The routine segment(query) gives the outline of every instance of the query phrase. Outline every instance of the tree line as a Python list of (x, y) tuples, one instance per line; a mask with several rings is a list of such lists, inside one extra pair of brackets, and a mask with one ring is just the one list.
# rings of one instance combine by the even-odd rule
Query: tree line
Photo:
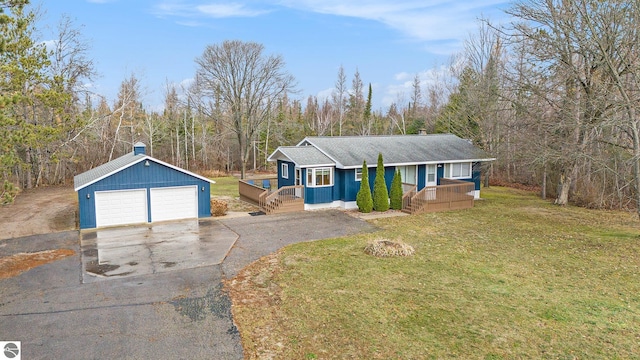
[(640, 123), (636, 113), (640, 102), (640, 60), (638, 48), (639, 2), (588, 0), (515, 0), (507, 10), (512, 20), (499, 26), (483, 20), (437, 79), (426, 82), (416, 73), (408, 94), (404, 94), (385, 109), (372, 109), (373, 88), (356, 70), (349, 78), (342, 65), (336, 75), (331, 96), (322, 99), (316, 96), (301, 97), (281, 55), (269, 55), (262, 44), (232, 40), (207, 46), (195, 61), (197, 69), (191, 84), (179, 87), (168, 83), (163, 90), (165, 108), (159, 112), (144, 107), (141, 81), (133, 74), (122, 81), (117, 98), (113, 103), (81, 86), (96, 76), (88, 42), (82, 38), (80, 28), (63, 17), (53, 47), (36, 40), (37, 15), (29, 9), (27, 0), (0, 0), (0, 66), (4, 75), (0, 81), (0, 169), (4, 186), (3, 194), (9, 202), (16, 189), (69, 182), (71, 177), (130, 151), (136, 141), (146, 142), (149, 155), (194, 171), (239, 171), (244, 178), (248, 170), (269, 168), (265, 158), (278, 146), (294, 144), (309, 135), (330, 136), (433, 133), (452, 133), (472, 141), (497, 159), (484, 172), (493, 179), (539, 187), (542, 197), (554, 197), (557, 204), (573, 203), (594, 208), (638, 209), (640, 195)]

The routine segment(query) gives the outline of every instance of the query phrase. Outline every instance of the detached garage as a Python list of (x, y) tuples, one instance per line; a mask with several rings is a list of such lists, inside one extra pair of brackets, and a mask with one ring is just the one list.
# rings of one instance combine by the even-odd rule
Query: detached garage
[(80, 227), (81, 229), (193, 218), (210, 217), (210, 184), (214, 182), (206, 178), (161, 161), (146, 155), (144, 144), (138, 143), (133, 146), (135, 151), (74, 177), (74, 188), (78, 194)]

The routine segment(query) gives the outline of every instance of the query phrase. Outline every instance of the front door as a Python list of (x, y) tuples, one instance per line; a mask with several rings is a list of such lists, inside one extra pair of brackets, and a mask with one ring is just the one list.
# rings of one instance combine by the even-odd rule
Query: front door
[[(296, 167), (295, 170), (295, 185), (297, 186), (302, 185), (302, 173), (301, 169)], [(295, 196), (298, 198), (302, 197), (302, 188), (295, 188)]]
[(426, 196), (426, 200), (436, 200), (437, 189), (434, 187), (437, 186), (436, 168), (436, 164), (426, 165), (426, 182), (425, 187), (433, 187), (426, 190), (427, 191)]
[(426, 172), (426, 186), (436, 186), (437, 184), (436, 171), (436, 165), (434, 164), (430, 164), (432, 165), (427, 165)]

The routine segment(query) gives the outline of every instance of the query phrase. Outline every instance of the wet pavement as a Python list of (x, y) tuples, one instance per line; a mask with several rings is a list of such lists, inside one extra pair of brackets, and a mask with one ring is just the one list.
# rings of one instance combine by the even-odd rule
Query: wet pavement
[(206, 219), (162, 223), (138, 226), (100, 229), (80, 232), (80, 240), (82, 257), (82, 282), (86, 283), (116, 277), (135, 276), (221, 264), (238, 238), (237, 234), (219, 222)]
[[(244, 355), (238, 330), (233, 322), (230, 300), (222, 285), (223, 279), (232, 277), (252, 262), (288, 244), (347, 235), (375, 230), (374, 226), (339, 211), (310, 212), (207, 221), (198, 223), (197, 237), (193, 223), (164, 228), (156, 224), (147, 232), (126, 228), (111, 232), (96, 232), (94, 237), (83, 232), (83, 252), (77, 231), (27, 237), (0, 241), (0, 258), (18, 253), (67, 248), (74, 250), (76, 255), (34, 268), (15, 277), (0, 280), (0, 341), (22, 341), (22, 359), (103, 359), (110, 358), (145, 359), (242, 359)], [(98, 250), (107, 255), (100, 257), (110, 265), (119, 266), (100, 275), (87, 272), (87, 264), (98, 257)], [(126, 264), (133, 262), (143, 263), (145, 255), (149, 259), (144, 266), (146, 273), (128, 274), (136, 265)], [(208, 244), (217, 241), (221, 244), (218, 251)], [(130, 257), (125, 248), (130, 248), (138, 257)], [(211, 265), (201, 262), (209, 256)], [(163, 233), (158, 242), (153, 235)], [(230, 251), (224, 249), (233, 240)]]

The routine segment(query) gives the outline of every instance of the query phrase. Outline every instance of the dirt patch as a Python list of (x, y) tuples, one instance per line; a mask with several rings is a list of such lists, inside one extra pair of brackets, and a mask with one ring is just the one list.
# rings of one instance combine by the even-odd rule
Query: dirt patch
[(251, 328), (238, 328), (240, 334), (246, 359), (270, 359), (279, 358), (286, 339), (279, 332), (279, 328), (283, 325), (278, 323), (276, 312), (281, 301), (280, 295), (281, 289), (273, 280), (280, 271), (280, 251), (262, 258), (243, 269), (237, 276), (223, 282), (233, 303), (232, 312), (236, 324), (252, 324)]
[(228, 209), (227, 210), (231, 212), (248, 212), (255, 211), (259, 210), (259, 207), (255, 205), (246, 202), (230, 196), (212, 196), (212, 199), (216, 199), (221, 200), (227, 202)]
[(0, 206), (0, 239), (5, 239), (70, 230), (76, 229), (77, 196), (71, 186), (46, 186), (22, 191), (12, 204)]
[(70, 256), (75, 255), (75, 251), (68, 249), (57, 249), (55, 250), (49, 250), (33, 253), (19, 253), (4, 258), (0, 258), (0, 279), (4, 279), (16, 276), (35, 267), (43, 265)]

